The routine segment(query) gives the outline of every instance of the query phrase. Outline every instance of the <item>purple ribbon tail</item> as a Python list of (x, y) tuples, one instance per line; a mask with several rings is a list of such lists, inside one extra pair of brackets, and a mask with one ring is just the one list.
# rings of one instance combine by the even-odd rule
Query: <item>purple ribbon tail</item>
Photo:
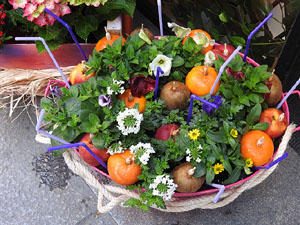
[(157, 99), (158, 90), (159, 76), (160, 74), (164, 74), (164, 72), (158, 65), (156, 73), (155, 89), (154, 96), (154, 100)]
[(223, 185), (212, 183), (210, 184), (206, 184), (208, 185), (219, 189), (219, 191), (213, 200), (214, 203), (217, 203), (219, 200), (224, 191), (225, 191), (226, 187)]
[(272, 167), (273, 166), (287, 157), (288, 157), (288, 153), (283, 154), (281, 157), (280, 157), (274, 161), (265, 166), (263, 166), (253, 167), (256, 169), (268, 169)]
[(49, 10), (46, 8), (45, 7), (45, 12), (46, 12), (52, 16), (57, 20), (64, 26), (66, 27), (75, 43), (76, 43), (76, 45), (81, 54), (86, 62), (88, 61), (87, 57), (85, 56), (84, 52), (81, 47), (76, 38), (69, 25), (64, 21)]
[(103, 167), (107, 168), (106, 162), (105, 164), (102, 159), (95, 154), (85, 143), (81, 142), (78, 143), (71, 144), (67, 144), (59, 146), (51, 147), (46, 150), (49, 151), (53, 151), (61, 149), (72, 148), (82, 146), (99, 162)]

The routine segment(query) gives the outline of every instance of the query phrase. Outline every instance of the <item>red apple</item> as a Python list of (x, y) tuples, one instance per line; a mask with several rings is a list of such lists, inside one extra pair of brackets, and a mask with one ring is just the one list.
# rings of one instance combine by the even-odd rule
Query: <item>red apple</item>
[(80, 63), (75, 67), (71, 71), (69, 79), (72, 85), (77, 84), (84, 82), (85, 82), (91, 77), (95, 75), (95, 73), (94, 72), (90, 74), (87, 77), (85, 74), (87, 70), (87, 68), (85, 64), (84, 63)]
[(215, 45), (213, 50), (212, 50), (215, 54), (217, 59), (218, 55), (219, 55), (226, 61), (228, 59), (235, 49), (234, 47), (225, 43), (226, 44)]
[(154, 136), (157, 140), (167, 141), (168, 140), (171, 135), (173, 139), (175, 142), (175, 140), (174, 136), (179, 133), (178, 128), (179, 130), (179, 126), (175, 124), (168, 124), (161, 126), (156, 132)]
[(274, 108), (269, 108), (265, 110), (261, 113), (261, 114), (259, 122), (261, 123), (264, 122), (268, 122), (269, 124), (269, 128), (264, 131), (272, 138), (277, 138), (283, 135), (288, 125), (287, 119), (285, 115), (281, 110)]
[[(80, 142), (82, 142), (86, 144), (95, 154), (105, 162), (107, 161), (110, 155), (111, 154), (108, 154), (106, 149), (97, 149), (92, 143), (92, 139), (91, 134), (85, 134), (81, 140)], [(79, 146), (79, 153), (82, 159), (87, 163), (93, 166), (99, 166), (100, 164), (83, 146)]]

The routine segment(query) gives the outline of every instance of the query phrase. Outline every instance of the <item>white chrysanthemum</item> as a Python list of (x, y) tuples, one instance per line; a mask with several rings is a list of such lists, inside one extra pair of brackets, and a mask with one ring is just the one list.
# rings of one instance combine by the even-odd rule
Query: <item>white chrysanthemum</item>
[(216, 56), (212, 51), (208, 51), (205, 55), (205, 58), (204, 65), (212, 67), (210, 66), (213, 66), (214, 62), (212, 61), (216, 60)]
[(172, 58), (170, 58), (164, 55), (157, 55), (155, 59), (149, 64), (150, 68), (154, 73), (155, 76), (157, 72), (157, 67), (160, 67), (164, 74), (160, 74), (160, 78), (162, 76), (169, 76), (171, 70), (172, 64)]
[(136, 109), (132, 109), (126, 108), (124, 112), (119, 112), (118, 117), (117, 115), (118, 128), (122, 133), (123, 135), (127, 135), (131, 133), (137, 134), (139, 132), (140, 128), (140, 124), (143, 119), (143, 114), (139, 114), (139, 111)]
[(156, 196), (159, 196), (163, 198), (163, 200), (170, 200), (175, 191), (178, 186), (179, 185), (175, 184), (173, 179), (170, 179), (170, 176), (165, 174), (166, 175), (160, 175), (155, 178), (153, 182), (153, 183), (150, 184), (149, 188), (152, 189), (152, 194)]
[(121, 80), (117, 80), (113, 79), (113, 84), (112, 82), (111, 86), (107, 87), (107, 93), (108, 95), (112, 95), (113, 93), (118, 94), (118, 93), (123, 94), (125, 91), (124, 87), (122, 86), (125, 82)]
[(150, 158), (150, 154), (153, 153), (155, 153), (155, 151), (151, 145), (150, 143), (143, 143), (139, 142), (136, 146), (133, 145), (129, 148), (131, 153), (134, 154), (134, 157), (137, 157), (142, 164), (147, 165), (148, 162)]
[(115, 143), (110, 146), (107, 150), (107, 154), (108, 152), (111, 156), (112, 155), (116, 153), (120, 153), (124, 152), (124, 148), (122, 146), (122, 142), (120, 141), (117, 143)]

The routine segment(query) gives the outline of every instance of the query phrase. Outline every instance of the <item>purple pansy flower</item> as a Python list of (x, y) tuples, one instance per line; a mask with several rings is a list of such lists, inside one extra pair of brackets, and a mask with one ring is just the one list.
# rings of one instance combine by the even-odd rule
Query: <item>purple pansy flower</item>
[(222, 96), (220, 95), (215, 95), (211, 97), (208, 101), (216, 105), (218, 107), (216, 108), (213, 108), (213, 107), (209, 105), (204, 103), (202, 107), (205, 112), (206, 110), (206, 113), (210, 116), (214, 109), (218, 109), (218, 108), (222, 103), (223, 102), (222, 100)]
[(98, 99), (99, 105), (103, 107), (106, 106), (109, 108), (113, 107), (111, 105), (111, 96), (107, 96), (107, 97), (104, 95), (100, 95)]
[(52, 87), (54, 88), (50, 87), (50, 92), (48, 93), (58, 98), (61, 98), (63, 95), (59, 87), (57, 86)]

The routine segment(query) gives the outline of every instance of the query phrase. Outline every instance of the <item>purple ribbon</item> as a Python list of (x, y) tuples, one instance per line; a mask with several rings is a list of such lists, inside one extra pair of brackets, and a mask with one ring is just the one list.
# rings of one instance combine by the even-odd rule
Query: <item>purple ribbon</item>
[(281, 108), (282, 105), (286, 100), (292, 93), (300, 83), (300, 77), (297, 81), (292, 87), (281, 101), (276, 108), (277, 109)]
[(160, 32), (160, 36), (163, 36), (163, 31), (162, 16), (161, 1), (162, 0), (157, 0), (158, 10), (159, 20)]
[(164, 74), (164, 71), (159, 67), (157, 67), (156, 79), (155, 84), (154, 101), (157, 97), (158, 90), (159, 76), (160, 74)]
[(243, 61), (246, 62), (247, 56), (248, 51), (251, 39), (254, 34), (273, 16), (273, 13), (270, 13), (255, 29), (251, 32), (247, 39), (246, 49), (244, 55)]
[(67, 28), (73, 39), (76, 44), (77, 47), (83, 57), (86, 62), (88, 61), (88, 60), (79, 44), (76, 38), (69, 25), (60, 18), (53, 13), (49, 10), (46, 8), (45, 7), (45, 12), (46, 12), (52, 16), (57, 20), (64, 26)]
[(226, 187), (223, 185), (213, 183), (209, 184), (205, 183), (208, 185), (219, 189), (219, 192), (218, 193), (213, 200), (214, 203), (216, 203), (220, 200), (219, 199), (225, 190)]
[(63, 78), (65, 83), (66, 83), (67, 87), (70, 88), (70, 86), (67, 80), (59, 66), (55, 58), (49, 48), (44, 39), (40, 37), (15, 37), (15, 40), (18, 41), (41, 41), (46, 49), (48, 53), (55, 65), (59, 72)]
[(235, 50), (225, 62), (221, 67), (219, 71), (218, 75), (214, 83), (212, 88), (211, 88), (210, 92), (211, 96), (213, 92), (223, 72), (225, 68), (235, 56), (239, 51), (242, 47), (240, 46), (238, 46)]
[(288, 157), (288, 153), (283, 154), (281, 157), (280, 157), (274, 161), (270, 163), (266, 166), (262, 166), (254, 167), (256, 169), (268, 169), (275, 165), (276, 164), (281, 161), (285, 158)]
[(72, 148), (82, 146), (99, 162), (103, 167), (107, 168), (107, 166), (100, 157), (97, 156), (85, 143), (81, 142), (77, 143), (71, 144), (67, 144), (59, 146), (51, 147), (46, 150), (49, 151), (53, 151), (61, 149)]
[(193, 100), (195, 99), (208, 105), (214, 108), (218, 108), (219, 107), (215, 104), (208, 101), (197, 96), (193, 94), (192, 93), (189, 107), (189, 110), (187, 123), (188, 125), (190, 121), (192, 116), (193, 108)]

